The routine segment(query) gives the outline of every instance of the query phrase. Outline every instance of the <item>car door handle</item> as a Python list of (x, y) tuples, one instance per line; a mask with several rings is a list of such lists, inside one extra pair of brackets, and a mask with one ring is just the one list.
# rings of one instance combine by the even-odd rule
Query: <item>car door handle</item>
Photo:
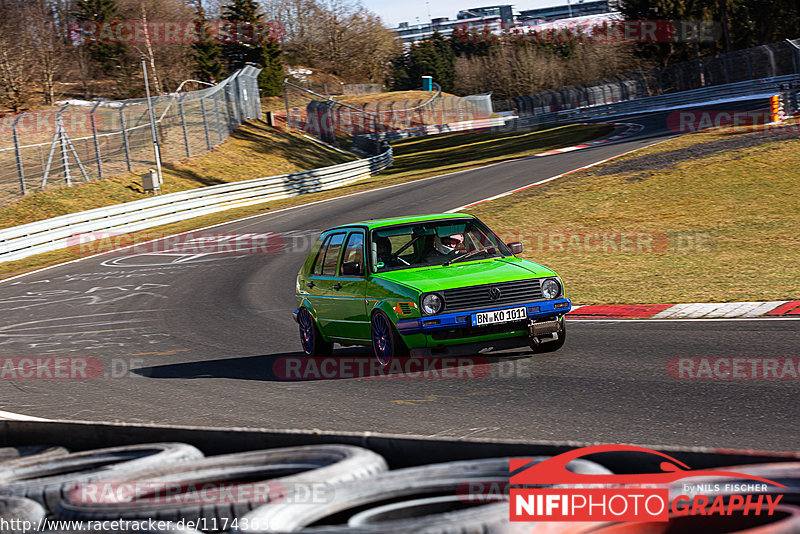
[(332, 286), (333, 289), (337, 290), (337, 291), (341, 289), (342, 287), (341, 285), (337, 283)]
[(311, 281), (310, 281), (306, 283), (306, 287), (308, 288), (312, 288), (316, 285)]

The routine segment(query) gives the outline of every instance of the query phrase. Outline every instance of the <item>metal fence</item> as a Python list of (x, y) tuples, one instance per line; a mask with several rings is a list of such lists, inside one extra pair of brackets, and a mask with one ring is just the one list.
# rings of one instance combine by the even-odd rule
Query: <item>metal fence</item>
[(70, 214), (0, 230), (0, 262), (17, 260), (41, 253), (89, 243), (94, 241), (235, 208), (331, 189), (372, 176), (393, 164), (393, 152), (387, 144), (382, 153), (374, 157), (347, 162), (327, 167), (294, 173), (222, 184), (162, 195), (125, 203)]
[[(0, 118), (0, 205), (7, 204), (28, 193), (54, 185), (67, 185), (145, 169), (156, 166), (146, 98), (129, 100), (96, 102), (90, 105), (66, 105), (61, 108)], [(174, 161), (208, 152), (223, 141), (245, 120), (262, 117), (257, 79), (260, 69), (248, 65), (215, 86), (196, 91), (158, 96), (152, 99), (163, 161)]]
[(378, 93), (382, 92), (383, 88), (382, 84), (343, 84), (342, 86), (343, 94), (348, 95), (356, 95)]
[(690, 62), (675, 63), (666, 67), (633, 72), (591, 82), (513, 98), (500, 104), (506, 108), (515, 109), (519, 115), (531, 115), (554, 112), (562, 110), (604, 105), (631, 100), (753, 80), (778, 77), (800, 73), (800, 38), (714, 56), (702, 57)]
[(319, 94), (289, 82), (284, 81), (285, 112), (276, 114), (276, 120), (292, 129), (302, 131), (323, 141), (338, 146), (352, 146), (354, 137), (374, 136), (376, 142), (390, 132), (488, 118), (493, 115), (491, 98), (487, 95), (477, 95), (470, 97), (442, 96), (438, 84), (430, 97), (416, 100), (378, 100), (361, 103), (345, 102)]

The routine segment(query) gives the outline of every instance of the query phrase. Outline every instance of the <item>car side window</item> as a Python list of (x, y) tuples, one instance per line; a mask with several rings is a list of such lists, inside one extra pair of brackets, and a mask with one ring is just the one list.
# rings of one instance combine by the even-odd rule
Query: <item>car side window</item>
[(328, 276), (334, 276), (336, 273), (340, 253), (345, 235), (344, 233), (340, 233), (331, 235), (327, 245), (324, 258), (322, 262), (322, 268), (320, 274)]
[(310, 274), (315, 275), (322, 275), (323, 260), (324, 260), (327, 248), (332, 236), (328, 235), (325, 239), (323, 243), (320, 247), (314, 262), (314, 264), (311, 269)]
[(363, 275), (364, 271), (364, 255), (363, 250), (364, 234), (360, 232), (354, 232), (349, 234), (342, 260), (342, 264), (350, 262), (357, 262), (360, 266), (359, 276)]

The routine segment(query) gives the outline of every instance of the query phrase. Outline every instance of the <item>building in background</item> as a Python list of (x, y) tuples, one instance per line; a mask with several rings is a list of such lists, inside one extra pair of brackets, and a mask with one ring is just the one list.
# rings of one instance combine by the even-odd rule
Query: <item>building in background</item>
[(480, 18), (499, 17), (503, 23), (512, 23), (514, 20), (513, 5), (499, 5), (497, 6), (490, 6), (466, 9), (458, 12), (457, 17), (458, 20), (463, 20)]
[(542, 8), (523, 10), (519, 12), (519, 20), (523, 21), (538, 20), (545, 22), (594, 15), (599, 15), (617, 12), (619, 8), (620, 0), (593, 0), (589, 1), (581, 2)]
[(407, 22), (401, 22), (393, 31), (404, 43), (409, 44), (431, 37), (437, 31), (444, 36), (448, 36), (458, 27), (467, 29), (488, 30), (494, 34), (516, 27), (528, 27), (543, 23), (550, 23), (557, 20), (566, 21), (583, 17), (601, 17), (605, 15), (613, 16), (618, 14), (620, 0), (590, 0), (544, 8), (525, 10), (515, 14), (512, 5), (501, 5), (477, 7), (460, 10), (454, 20), (446, 17), (434, 18), (430, 22), (412, 25)]

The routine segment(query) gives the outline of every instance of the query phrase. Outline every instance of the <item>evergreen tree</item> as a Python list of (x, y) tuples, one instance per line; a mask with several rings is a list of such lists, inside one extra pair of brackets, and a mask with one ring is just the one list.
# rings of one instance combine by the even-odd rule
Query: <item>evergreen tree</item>
[(274, 39), (270, 38), (268, 41), (262, 44), (263, 64), (263, 69), (259, 76), (259, 87), (263, 96), (281, 96), (283, 89), (284, 72), (282, 61), (282, 52), (280, 44)]
[(282, 53), (280, 45), (275, 37), (270, 35), (262, 42), (257, 42), (256, 36), (264, 36), (258, 25), (263, 22), (263, 16), (260, 12), (258, 3), (254, 0), (232, 0), (232, 2), (223, 6), (223, 19), (233, 24), (236, 29), (230, 41), (224, 44), (222, 53), (228, 65), (228, 69), (232, 72), (245, 66), (249, 63), (259, 65), (262, 69), (259, 79), (259, 86), (264, 96), (276, 96), (281, 94), (281, 82), (283, 78)]
[(201, 2), (198, 0), (197, 6), (197, 31), (199, 39), (192, 46), (196, 63), (197, 75), (200, 80), (214, 83), (219, 81), (225, 77), (225, 68), (220, 59), (222, 50), (218, 43), (214, 41), (215, 37), (212, 34), (206, 23), (207, 19)]
[[(82, 46), (86, 46), (93, 61), (104, 74), (113, 74), (118, 67), (120, 67), (125, 50), (125, 46), (121, 43), (99, 42), (92, 37), (83, 35), (89, 40)], [(100, 25), (113, 24), (117, 19), (117, 5), (116, 0), (77, 0), (75, 7), (75, 17), (78, 22), (90, 22)]]
[(406, 90), (419, 88), (422, 76), (431, 76), (434, 82), (440, 85), (443, 91), (452, 92), (455, 79), (455, 54), (449, 42), (437, 30), (431, 38), (413, 44), (406, 53), (395, 58), (392, 62), (393, 88), (397, 90)]

